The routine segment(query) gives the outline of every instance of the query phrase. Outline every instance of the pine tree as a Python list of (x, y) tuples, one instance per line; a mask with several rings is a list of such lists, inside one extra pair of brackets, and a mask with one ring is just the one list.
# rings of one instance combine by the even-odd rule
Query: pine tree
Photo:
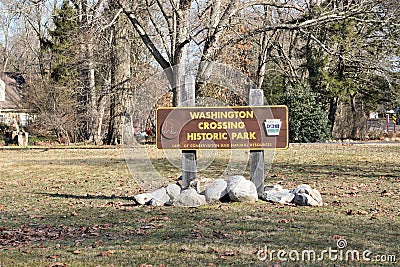
[(56, 9), (53, 17), (54, 29), (49, 31), (52, 42), (51, 46), (52, 58), (51, 77), (57, 85), (65, 85), (71, 82), (71, 80), (75, 79), (77, 75), (76, 67), (77, 63), (77, 58), (76, 39), (78, 24), (76, 17), (76, 13), (73, 7), (69, 3), (68, 1), (64, 1), (59, 9)]

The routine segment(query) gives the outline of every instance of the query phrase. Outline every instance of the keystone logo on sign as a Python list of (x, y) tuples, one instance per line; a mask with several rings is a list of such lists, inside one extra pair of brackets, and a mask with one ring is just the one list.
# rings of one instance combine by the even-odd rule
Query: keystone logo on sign
[(269, 120), (265, 120), (264, 125), (268, 136), (278, 136), (280, 132), (281, 124), (282, 126), (282, 121), (279, 119), (267, 119)]

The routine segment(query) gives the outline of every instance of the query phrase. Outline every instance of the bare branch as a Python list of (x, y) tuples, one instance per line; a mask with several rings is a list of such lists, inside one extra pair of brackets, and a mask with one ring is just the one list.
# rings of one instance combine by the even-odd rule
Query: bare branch
[(333, 55), (338, 56), (337, 53), (333, 52), (334, 51), (328, 50), (330, 49), (317, 38), (311, 33), (306, 31), (302, 29), (300, 29), (300, 32), (304, 33), (309, 34), (312, 39), (326, 52), (330, 55)]
[(160, 65), (163, 69), (166, 69), (171, 67), (170, 63), (165, 59), (155, 45), (146, 32), (137, 19), (131, 11), (127, 10), (119, 3), (123, 9), (123, 11), (128, 17), (130, 21), (142, 40), (145, 45), (153, 56), (154, 58)]
[[(167, 53), (169, 58), (171, 58), (171, 55), (168, 48), (167, 42), (165, 38), (165, 34), (162, 32), (161, 28), (154, 19), (152, 13), (149, 9), (150, 4), (147, 4), (147, 10), (149, 19), (152, 24), (155, 31), (158, 35), (159, 38), (161, 39), (162, 45)], [(169, 20), (167, 19), (169, 18), (165, 17), (166, 20)], [(148, 3), (148, 0), (146, 0), (146, 3)], [(168, 21), (167, 22), (168, 24)]]
[(92, 11), (93, 18), (95, 18), (97, 13), (99, 10), (103, 1), (104, 0), (98, 0), (96, 4), (93, 6)]
[(172, 14), (168, 14), (166, 10), (162, 4), (160, 0), (156, 0), (157, 4), (167, 23), (169, 31), (171, 32), (173, 28), (172, 19)]
[(252, 30), (247, 32), (241, 36), (229, 40), (220, 46), (219, 52), (228, 46), (238, 43), (251, 37), (266, 31), (283, 30), (297, 30), (312, 27), (320, 24), (324, 24), (329, 22), (340, 21), (346, 19), (351, 18), (356, 14), (351, 14), (344, 12), (339, 12), (341, 13), (324, 15), (317, 18), (310, 19), (299, 22), (299, 19), (290, 22), (274, 25), (268, 25), (258, 28)]
[(110, 23), (106, 25), (101, 28), (102, 31), (114, 25), (117, 20), (122, 12), (123, 12), (123, 10), (121, 7), (117, 12), (115, 16), (113, 18)]

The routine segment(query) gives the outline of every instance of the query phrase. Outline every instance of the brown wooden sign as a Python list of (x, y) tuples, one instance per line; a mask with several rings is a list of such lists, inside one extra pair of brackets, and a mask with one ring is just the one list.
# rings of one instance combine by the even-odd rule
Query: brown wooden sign
[(196, 107), (174, 108), (159, 108), (156, 115), (157, 121), (157, 148), (162, 149), (182, 149), (186, 150), (207, 149), (246, 149), (255, 150), (277, 148), (283, 149), (288, 147), (288, 111), (286, 106), (243, 106), (239, 107)]

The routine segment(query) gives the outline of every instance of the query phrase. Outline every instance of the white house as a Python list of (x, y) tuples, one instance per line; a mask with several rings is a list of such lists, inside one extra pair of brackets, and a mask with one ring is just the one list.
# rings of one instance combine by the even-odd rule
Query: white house
[(5, 100), (5, 95), (6, 85), (4, 81), (0, 78), (0, 102), (4, 102)]
[(0, 74), (0, 123), (3, 123), (12, 126), (17, 122), (20, 127), (25, 127), (34, 119), (29, 113), (27, 109), (23, 104), (23, 93), (25, 81), (21, 74), (14, 73), (4, 72)]

